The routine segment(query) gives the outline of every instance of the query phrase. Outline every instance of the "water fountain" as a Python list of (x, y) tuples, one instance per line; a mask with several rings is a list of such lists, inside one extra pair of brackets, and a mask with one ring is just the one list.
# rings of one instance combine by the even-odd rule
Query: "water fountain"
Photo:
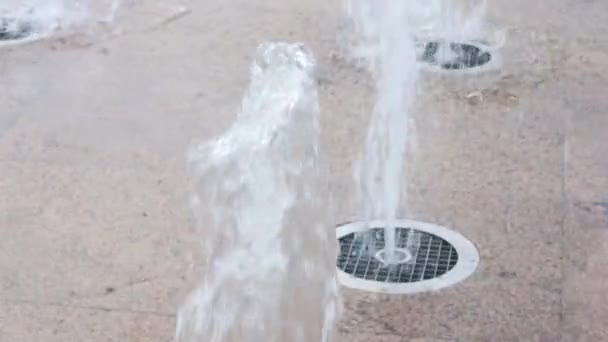
[[(480, 259), (474, 245), (459, 234), (446, 228), (423, 222), (397, 219), (399, 214), (407, 214), (407, 189), (401, 187), (408, 179), (407, 161), (414, 141), (413, 106), (417, 90), (417, 83), (422, 65), (418, 47), (426, 32), (442, 32), (450, 25), (442, 25), (448, 3), (443, 0), (422, 1), (360, 0), (348, 0), (347, 7), (353, 30), (358, 36), (358, 41), (350, 51), (353, 58), (368, 68), (374, 79), (376, 100), (369, 127), (364, 155), (355, 168), (355, 181), (359, 187), (360, 209), (364, 220), (339, 226), (336, 233), (341, 246), (338, 260), (338, 276), (342, 284), (353, 288), (388, 293), (412, 293), (439, 289), (462, 280), (474, 271)], [(461, 57), (445, 42), (451, 36), (438, 34), (445, 40), (439, 40), (432, 55), (441, 66)]]
[(112, 22), (122, 0), (95, 0), (87, 1), (65, 0), (4, 0), (0, 5), (0, 45), (9, 45), (23, 43), (43, 39), (56, 34), (69, 32), (86, 27), (91, 27), (95, 24), (107, 24)]
[(304, 46), (282, 43), (266, 43), (259, 47), (251, 69), (251, 80), (235, 123), (219, 138), (195, 147), (189, 156), (195, 179), (195, 193), (192, 204), (201, 230), (206, 272), (199, 286), (179, 310), (176, 340), (180, 342), (289, 342), (332, 341), (333, 326), (338, 305), (335, 263), (335, 235), (330, 231), (331, 221), (326, 190), (318, 163), (317, 138), (319, 129), (317, 123), (318, 103), (313, 55)]
[(406, 249), (396, 249), (395, 236), (395, 227), (390, 223), (396, 220), (399, 207), (402, 198), (401, 184), (405, 158), (408, 152), (413, 130), (411, 115), (411, 108), (415, 96), (418, 73), (413, 35), (409, 23), (410, 7), (407, 1), (382, 1), (350, 0), (348, 9), (356, 30), (364, 39), (365, 44), (374, 44), (364, 50), (367, 54), (359, 55), (365, 59), (376, 80), (376, 101), (368, 133), (365, 155), (358, 165), (355, 178), (361, 186), (362, 211), (366, 220), (383, 219), (387, 224), (384, 231), (385, 248), (377, 252), (376, 256), (387, 265), (411, 259), (411, 253)]
[[(206, 274), (179, 311), (176, 334), (178, 342), (245, 342), (249, 341), (288, 342), (331, 341), (338, 307), (335, 263), (334, 236), (328, 228), (332, 224), (317, 149), (317, 93), (312, 54), (304, 46), (281, 43), (268, 43), (260, 46), (251, 69), (251, 82), (243, 100), (236, 122), (222, 135), (211, 142), (199, 144), (190, 152), (190, 161), (195, 177), (195, 193), (192, 204), (201, 232)], [(375, 79), (377, 99), (369, 129), (365, 153), (355, 172), (360, 189), (361, 209), (366, 221), (338, 227), (338, 236), (351, 242), (345, 251), (342, 239), (338, 267), (342, 273), (352, 271), (352, 277), (343, 277), (345, 285), (357, 276), (360, 260), (368, 260), (361, 277), (367, 279), (371, 264), (377, 278), (403, 283), (420, 282), (422, 290), (436, 289), (463, 279), (472, 273), (478, 262), (478, 253), (469, 241), (448, 229), (418, 222), (398, 219), (401, 202), (407, 200), (401, 188), (407, 157), (413, 137), (412, 105), (415, 97), (419, 68), (412, 18), (416, 18), (415, 7), (404, 1), (380, 0), (350, 0), (347, 7), (355, 29), (362, 36), (364, 44), (354, 51), (356, 57), (365, 62)], [(414, 292), (407, 288), (375, 286), (378, 291), (399, 293)]]

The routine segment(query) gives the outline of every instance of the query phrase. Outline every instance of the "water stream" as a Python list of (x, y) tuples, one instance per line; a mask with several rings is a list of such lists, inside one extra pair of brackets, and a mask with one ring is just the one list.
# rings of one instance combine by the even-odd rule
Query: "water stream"
[(303, 46), (280, 43), (268, 43), (260, 46), (251, 68), (251, 80), (235, 123), (220, 137), (197, 146), (189, 156), (195, 179), (195, 193), (192, 204), (201, 230), (203, 253), (206, 258), (205, 271), (200, 284), (181, 308), (178, 315), (177, 338), (178, 342), (293, 342), (332, 341), (337, 308), (337, 289), (335, 264), (336, 252), (335, 233), (329, 228), (333, 224), (329, 210), (327, 188), (319, 168), (317, 116), (319, 112), (313, 55)]
[(384, 234), (385, 246), (384, 251), (380, 251), (385, 264), (395, 263), (399, 259), (395, 251), (395, 227), (391, 224), (396, 220), (404, 192), (401, 188), (405, 167), (405, 163), (413, 131), (411, 109), (414, 101), (419, 70), (416, 61), (416, 52), (413, 33), (410, 25), (411, 5), (406, 1), (376, 0), (349, 0), (348, 5), (348, 12), (357, 33), (361, 35), (364, 48), (358, 47), (358, 57), (364, 59), (372, 72), (376, 83), (376, 100), (369, 127), (364, 156), (357, 166), (355, 177), (360, 186), (361, 210), (367, 219), (382, 219), (387, 223)]

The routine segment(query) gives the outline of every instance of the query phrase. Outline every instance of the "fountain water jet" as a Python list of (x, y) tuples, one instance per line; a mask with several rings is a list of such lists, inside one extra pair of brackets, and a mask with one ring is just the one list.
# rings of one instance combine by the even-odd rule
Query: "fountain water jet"
[[(344, 224), (337, 227), (336, 235), (340, 243), (340, 254), (338, 258), (339, 279), (343, 285), (351, 288), (384, 293), (413, 293), (436, 290), (451, 285), (468, 277), (475, 269), (480, 259), (474, 245), (456, 232), (433, 224), (410, 220), (397, 220), (397, 214), (402, 208), (402, 200), (407, 202), (406, 190), (401, 189), (402, 182), (408, 178), (407, 162), (415, 144), (412, 114), (420, 68), (426, 67), (419, 58), (420, 39), (425, 32), (440, 32), (447, 27), (442, 17), (451, 14), (446, 5), (455, 3), (445, 0), (415, 0), (405, 1), (383, 0), (348, 0), (347, 5), (350, 21), (359, 41), (350, 52), (355, 61), (371, 70), (376, 86), (376, 101), (369, 127), (364, 156), (355, 167), (355, 180), (358, 186), (363, 221)], [(442, 68), (458, 68), (464, 56), (483, 55), (467, 45), (448, 42), (450, 35), (440, 35), (422, 44), (424, 63), (440, 61)], [(476, 63), (466, 59), (464, 66), (473, 67), (485, 62), (478, 57)], [(347, 49), (352, 41), (350, 35), (344, 35)], [(450, 265), (441, 270), (439, 265)]]
[(365, 60), (376, 78), (376, 102), (368, 132), (365, 155), (356, 168), (355, 178), (361, 186), (362, 209), (367, 220), (383, 219), (387, 224), (384, 234), (385, 246), (383, 251), (377, 255), (382, 255), (384, 263), (389, 265), (398, 262), (398, 254), (405, 254), (395, 250), (395, 228), (392, 223), (397, 219), (396, 215), (402, 198), (401, 184), (405, 161), (413, 131), (411, 112), (416, 90), (416, 82), (419, 74), (416, 59), (416, 52), (412, 30), (410, 26), (411, 7), (407, 1), (375, 0), (349, 0), (348, 5), (348, 13), (354, 24), (355, 29), (363, 38), (365, 48), (355, 50), (359, 57)]
[(317, 121), (318, 103), (313, 55), (303, 46), (280, 43), (267, 43), (259, 46), (251, 71), (251, 81), (244, 98), (236, 121), (221, 137), (192, 149), (189, 157), (195, 177), (195, 193), (192, 204), (199, 223), (206, 269), (201, 283), (181, 308), (178, 315), (177, 338), (178, 342), (328, 342), (332, 340), (338, 304), (335, 261), (336, 257), (335, 234), (329, 229), (331, 221), (325, 185), (318, 164), (317, 137), (319, 130)]

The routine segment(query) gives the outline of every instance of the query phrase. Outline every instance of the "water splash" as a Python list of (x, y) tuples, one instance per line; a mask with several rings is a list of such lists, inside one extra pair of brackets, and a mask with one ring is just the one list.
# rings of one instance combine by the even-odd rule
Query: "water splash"
[(118, 0), (3, 0), (0, 4), (0, 31), (4, 32), (6, 36), (19, 38), (27, 30), (27, 41), (45, 38), (58, 33), (67, 33), (84, 28), (89, 28), (99, 24), (107, 24), (113, 21), (122, 1)]
[[(407, 12), (404, 20), (408, 23), (409, 33), (413, 38), (417, 51), (417, 58), (423, 61), (429, 43), (438, 44), (437, 52), (433, 54), (437, 59), (439, 64), (454, 60), (456, 56), (454, 51), (450, 47), (450, 42), (468, 42), (481, 43), (489, 50), (497, 50), (503, 47), (507, 39), (507, 29), (499, 27), (494, 27), (486, 20), (487, 0), (463, 0), (459, 1), (447, 0), (406, 0)], [(350, 16), (350, 22), (357, 26), (355, 30), (348, 30), (342, 34), (340, 42), (348, 52), (348, 56), (355, 63), (370, 62), (370, 55), (377, 54), (377, 40), (373, 41), (373, 37), (378, 35), (379, 29), (378, 24), (382, 22), (381, 8), (374, 2), (363, 0), (348, 0), (347, 4)], [(364, 44), (352, 44), (351, 31), (359, 32), (358, 38), (365, 37)]]
[(403, 179), (404, 164), (413, 130), (411, 112), (416, 90), (416, 83), (419, 73), (416, 61), (416, 53), (412, 29), (410, 25), (411, 8), (407, 1), (375, 0), (349, 0), (347, 9), (357, 31), (362, 37), (363, 44), (355, 52), (359, 59), (363, 58), (369, 68), (374, 74), (376, 81), (376, 101), (368, 133), (365, 154), (356, 169), (355, 178), (361, 186), (360, 195), (362, 202), (362, 209), (366, 219), (383, 219), (388, 225), (384, 232), (385, 246), (385, 263), (390, 264), (395, 254), (395, 229), (390, 223), (395, 221), (402, 198), (401, 183)]
[(267, 43), (259, 46), (251, 71), (251, 81), (244, 98), (236, 122), (220, 138), (197, 146), (189, 155), (195, 178), (195, 194), (192, 205), (199, 222), (204, 251), (206, 272), (200, 285), (181, 308), (178, 315), (177, 340), (181, 342), (292, 342), (331, 341), (337, 312), (337, 286), (335, 273), (336, 243), (327, 202), (327, 184), (323, 184), (318, 163), (317, 138), (319, 130), (317, 120), (318, 104), (314, 57), (304, 46), (281, 43)]
[(466, 0), (462, 1), (442, 0), (430, 0), (426, 1), (418, 0), (413, 2), (416, 6), (415, 13), (419, 14), (413, 26), (415, 39), (418, 50), (418, 58), (422, 59), (430, 42), (437, 45), (437, 50), (434, 55), (439, 65), (454, 63), (457, 59), (459, 54), (451, 46), (452, 41), (464, 43), (470, 42), (483, 44), (486, 50), (497, 50), (503, 47), (506, 41), (507, 29), (493, 27), (486, 20), (487, 0)]
[(436, 38), (440, 37), (449, 40), (477, 39), (481, 36), (485, 34), (486, 24), (484, 20), (487, 7), (487, 0), (467, 0), (463, 1), (443, 0), (417, 0), (412, 2), (412, 8), (410, 18), (414, 35), (418, 38), (428, 36)]

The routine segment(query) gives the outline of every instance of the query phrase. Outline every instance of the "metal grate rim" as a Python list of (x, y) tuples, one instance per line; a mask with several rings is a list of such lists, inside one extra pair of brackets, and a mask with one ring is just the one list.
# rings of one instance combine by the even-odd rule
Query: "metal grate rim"
[(339, 244), (339, 255), (337, 259), (338, 278), (343, 285), (352, 288), (376, 292), (393, 293), (413, 293), (436, 290), (456, 284), (471, 275), (479, 264), (479, 256), (475, 245), (458, 233), (443, 227), (423, 222), (408, 220), (398, 220), (393, 224), (396, 228), (396, 247), (406, 249), (412, 254), (412, 258), (407, 262), (400, 264), (387, 266), (375, 258), (375, 253), (384, 247), (383, 228), (387, 223), (380, 221), (348, 223), (337, 228), (337, 237)]

